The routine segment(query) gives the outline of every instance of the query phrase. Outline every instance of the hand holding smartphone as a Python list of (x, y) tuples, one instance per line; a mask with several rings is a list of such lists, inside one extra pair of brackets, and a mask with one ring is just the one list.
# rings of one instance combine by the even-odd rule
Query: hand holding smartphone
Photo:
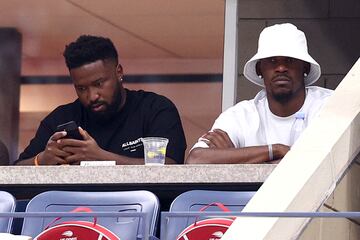
[(77, 124), (73, 121), (71, 121), (57, 126), (57, 131), (66, 131), (67, 133), (67, 135), (63, 138), (67, 138), (80, 140), (84, 140), (82, 136), (79, 131)]

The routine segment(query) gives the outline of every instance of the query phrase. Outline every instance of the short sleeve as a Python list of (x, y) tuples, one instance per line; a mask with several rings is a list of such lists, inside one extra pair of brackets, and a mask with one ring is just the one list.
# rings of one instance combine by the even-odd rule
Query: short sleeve
[[(241, 126), (238, 121), (242, 119), (241, 115), (239, 120), (239, 115), (243, 114), (237, 110), (238, 106), (235, 106), (231, 108), (220, 114), (218, 118), (215, 121), (211, 129), (212, 130), (216, 129), (220, 129), (226, 132), (234, 145), (234, 146), (238, 148), (244, 145), (243, 135), (243, 131), (241, 130)], [(204, 142), (202, 138), (200, 137), (190, 151), (195, 148), (208, 148), (208, 145)]]
[(169, 139), (166, 152), (166, 156), (174, 160), (179, 164), (183, 164), (185, 155), (186, 145), (185, 135), (183, 129), (180, 117), (177, 109), (175, 105), (168, 99), (162, 96), (159, 96), (153, 100), (150, 106), (149, 112), (147, 128), (146, 135), (149, 136), (155, 136), (164, 137)]

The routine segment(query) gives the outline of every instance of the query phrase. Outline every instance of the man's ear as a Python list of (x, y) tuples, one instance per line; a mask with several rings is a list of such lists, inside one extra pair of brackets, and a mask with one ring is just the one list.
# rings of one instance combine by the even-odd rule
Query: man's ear
[(255, 68), (256, 66), (256, 73), (258, 76), (263, 74), (261, 74), (260, 66), (260, 62), (262, 60), (260, 60), (258, 61), (257, 62)]
[(116, 70), (117, 76), (119, 80), (121, 79), (122, 81), (123, 73), (123, 69), (121, 65), (122, 64), (118, 64), (116, 68)]

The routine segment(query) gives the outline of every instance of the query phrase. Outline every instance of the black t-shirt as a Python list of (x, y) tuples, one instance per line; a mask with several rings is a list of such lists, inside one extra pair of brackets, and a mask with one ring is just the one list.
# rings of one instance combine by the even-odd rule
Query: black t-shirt
[(58, 107), (46, 117), (41, 122), (36, 134), (17, 161), (19, 161), (33, 157), (44, 150), (49, 139), (56, 131), (56, 126), (73, 120), (91, 135), (102, 149), (121, 155), (137, 158), (144, 158), (143, 145), (140, 139), (143, 137), (164, 137), (169, 139), (166, 156), (174, 160), (180, 164), (184, 162), (184, 155), (186, 147), (186, 142), (179, 114), (175, 106), (170, 100), (163, 96), (150, 92), (140, 91), (134, 91), (126, 89), (127, 93), (126, 102), (123, 108), (113, 117), (105, 123), (99, 123), (90, 118), (87, 112), (78, 99), (72, 103), (64, 105)]

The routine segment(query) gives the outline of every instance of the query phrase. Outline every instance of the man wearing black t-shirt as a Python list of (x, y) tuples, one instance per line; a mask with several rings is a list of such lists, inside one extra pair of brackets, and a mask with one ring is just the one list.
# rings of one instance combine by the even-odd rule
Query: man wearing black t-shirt
[[(41, 122), (35, 136), (15, 163), (19, 165), (49, 165), (78, 164), (82, 161), (103, 160), (115, 160), (117, 164), (144, 164), (143, 145), (141, 141), (141, 137), (155, 136), (169, 138), (166, 154), (166, 163), (183, 163), (186, 143), (181, 121), (175, 105), (168, 98), (150, 92), (129, 90), (124, 88), (122, 84), (123, 71), (122, 67), (118, 62), (118, 54), (110, 39), (95, 36), (83, 35), (74, 42), (66, 46), (64, 53), (65, 60), (78, 97), (78, 99), (72, 103), (64, 105), (58, 107), (45, 118)], [(66, 132), (57, 132), (57, 126), (70, 121), (75, 121), (79, 127), (83, 140), (65, 138)]]

